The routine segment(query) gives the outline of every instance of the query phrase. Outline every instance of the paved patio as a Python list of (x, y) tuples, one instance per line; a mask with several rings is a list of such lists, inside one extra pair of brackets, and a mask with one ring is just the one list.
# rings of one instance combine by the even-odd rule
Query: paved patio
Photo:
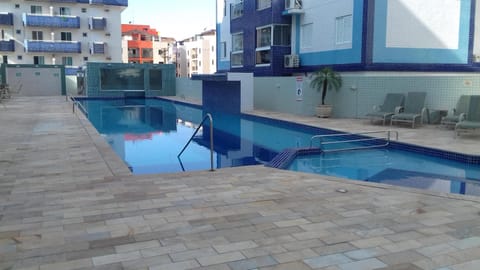
[[(419, 190), (351, 181), (330, 177), (277, 170), (260, 166), (241, 167), (218, 170), (158, 175), (133, 176), (82, 114), (72, 114), (72, 105), (62, 97), (27, 98), (17, 97), (0, 106), (0, 247), (0, 269), (265, 269), (435, 269), (448, 270), (480, 269), (480, 198), (476, 197), (430, 193)], [(454, 138), (452, 131), (426, 126), (415, 130), (395, 127), (402, 141), (473, 154), (480, 154), (479, 138)], [(299, 117), (265, 112), (254, 113), (343, 130), (357, 131), (381, 129), (362, 120), (324, 119)], [(340, 193), (338, 189), (347, 189), (348, 193)]]

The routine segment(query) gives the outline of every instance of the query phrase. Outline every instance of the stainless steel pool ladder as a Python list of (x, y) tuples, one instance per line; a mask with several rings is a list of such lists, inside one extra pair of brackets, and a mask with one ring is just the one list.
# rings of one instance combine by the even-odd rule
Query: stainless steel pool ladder
[[(388, 146), (391, 140), (392, 132), (395, 136), (395, 140), (398, 140), (398, 131), (386, 130), (381, 131), (373, 131), (357, 133), (345, 133), (322, 135), (316, 135), (311, 137), (310, 142), (310, 148), (314, 147), (313, 146), (313, 141), (319, 138), (320, 142), (319, 148), (324, 152), (333, 152), (353, 150), (375, 148)], [(365, 142), (370, 141), (381, 140), (379, 139), (384, 139), (386, 143), (375, 145), (367, 145), (363, 146), (342, 148), (334, 149), (327, 150), (322, 147), (326, 145), (331, 145), (345, 143)], [(373, 134), (378, 134), (383, 133), (386, 135), (385, 138), (373, 137), (369, 137), (357, 139), (350, 139), (330, 141), (323, 141), (324, 138), (344, 136), (349, 136)]]
[[(182, 164), (180, 159), (181, 154), (183, 153), (193, 139), (200, 129), (201, 128), (203, 127), (204, 123), (207, 119), (209, 119), (210, 125), (210, 164), (211, 166), (210, 171), (214, 171), (213, 158), (214, 145), (213, 142), (213, 119), (211, 115), (212, 114), (207, 113), (200, 124), (195, 131), (183, 148), (177, 156), (181, 164)], [(183, 165), (182, 165), (182, 169), (183, 169)]]
[(85, 107), (84, 107), (82, 103), (75, 99), (75, 97), (71, 97), (72, 103), (73, 101), (72, 106), (72, 113), (75, 113), (75, 107), (81, 108), (80, 109), (85, 115), (86, 116), (88, 117), (88, 112)]

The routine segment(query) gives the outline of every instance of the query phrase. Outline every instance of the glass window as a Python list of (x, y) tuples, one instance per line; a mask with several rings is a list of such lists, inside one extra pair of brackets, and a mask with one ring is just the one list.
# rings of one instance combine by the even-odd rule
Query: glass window
[(2, 59), (3, 57), (3, 63), (7, 64), (8, 62), (8, 56), (4, 55), (3, 55)]
[(305, 24), (301, 26), (301, 44), (302, 48), (311, 48), (313, 44), (312, 40), (313, 32), (313, 23), (308, 23), (310, 24)]
[(59, 14), (62, 15), (71, 15), (71, 13), (70, 8), (66, 7), (60, 7), (59, 10)]
[(267, 26), (267, 27), (258, 28), (257, 31), (257, 48), (263, 47), (267, 47), (271, 46), (271, 26)]
[(231, 61), (231, 65), (234, 66), (243, 66), (243, 33), (237, 33), (232, 35), (232, 46)]
[(274, 25), (273, 41), (273, 45), (280, 46), (290, 46), (291, 44), (291, 33), (290, 26), (288, 25)]
[(64, 41), (72, 41), (72, 36), (71, 32), (61, 32), (61, 40)]
[(232, 51), (235, 52), (239, 51), (243, 51), (243, 33), (232, 34)]
[(72, 66), (73, 64), (73, 58), (71, 57), (62, 57), (62, 64), (68, 66)]
[(231, 5), (231, 19), (234, 19), (243, 16), (244, 9), (243, 2), (242, 0), (241, 0), (236, 3)]
[(257, 8), (258, 10), (268, 8), (272, 7), (271, 6), (271, 0), (257, 0)]
[(33, 59), (33, 64), (37, 65), (41, 65), (44, 64), (44, 56), (34, 56)]
[(266, 64), (270, 64), (271, 62), (271, 51), (270, 49), (267, 49), (263, 50), (257, 50), (256, 53), (256, 63), (257, 65)]
[(43, 40), (43, 32), (41, 31), (32, 31), (32, 40)]
[(31, 13), (34, 14), (42, 14), (42, 8), (43, 7), (39, 6), (32, 5), (31, 8)]
[(339, 44), (351, 43), (352, 41), (352, 15), (348, 15), (344, 16), (338, 17), (336, 19), (336, 43)]

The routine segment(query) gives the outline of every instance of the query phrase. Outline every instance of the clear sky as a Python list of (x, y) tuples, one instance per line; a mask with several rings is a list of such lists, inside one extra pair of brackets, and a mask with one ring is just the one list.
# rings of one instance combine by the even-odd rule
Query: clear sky
[(216, 0), (129, 0), (127, 8), (122, 13), (122, 23), (143, 24), (149, 25), (159, 31), (160, 36), (167, 37), (173, 37), (178, 40), (186, 38), (202, 32), (205, 29), (215, 29), (216, 17)]

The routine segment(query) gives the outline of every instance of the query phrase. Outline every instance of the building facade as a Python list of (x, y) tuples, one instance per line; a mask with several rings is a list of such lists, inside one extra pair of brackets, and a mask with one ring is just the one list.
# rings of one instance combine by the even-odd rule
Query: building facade
[(216, 47), (216, 30), (208, 30), (187, 39), (177, 42), (177, 53), (176, 57), (177, 61), (177, 77), (191, 77), (192, 75), (203, 74), (214, 74), (216, 71), (217, 60)]
[(90, 61), (95, 62), (120, 62), (122, 54), (120, 25), (121, 13), (128, 5), (128, 0), (58, 0), (54, 1), (44, 0), (31, 1), (23, 0), (2, 0), (0, 4), (0, 29), (1, 33), (0, 48), (3, 63), (14, 64), (57, 65), (61, 64), (66, 66), (67, 75), (74, 75), (79, 67)]
[(480, 70), (480, 29), (475, 25), (480, 25), (480, 8), (475, 0), (382, 0), (225, 0), (217, 0), (217, 24), (218, 72), (252, 72), (257, 76), (278, 76), (309, 72), (324, 66), (333, 66), (336, 70), (345, 71), (476, 71)]
[(126, 43), (126, 47), (123, 47), (127, 57), (123, 59), (123, 62), (128, 63), (153, 63), (157, 64), (161, 63), (165, 63), (165, 59), (162, 43), (158, 31), (148, 25), (122, 24), (122, 38)]

